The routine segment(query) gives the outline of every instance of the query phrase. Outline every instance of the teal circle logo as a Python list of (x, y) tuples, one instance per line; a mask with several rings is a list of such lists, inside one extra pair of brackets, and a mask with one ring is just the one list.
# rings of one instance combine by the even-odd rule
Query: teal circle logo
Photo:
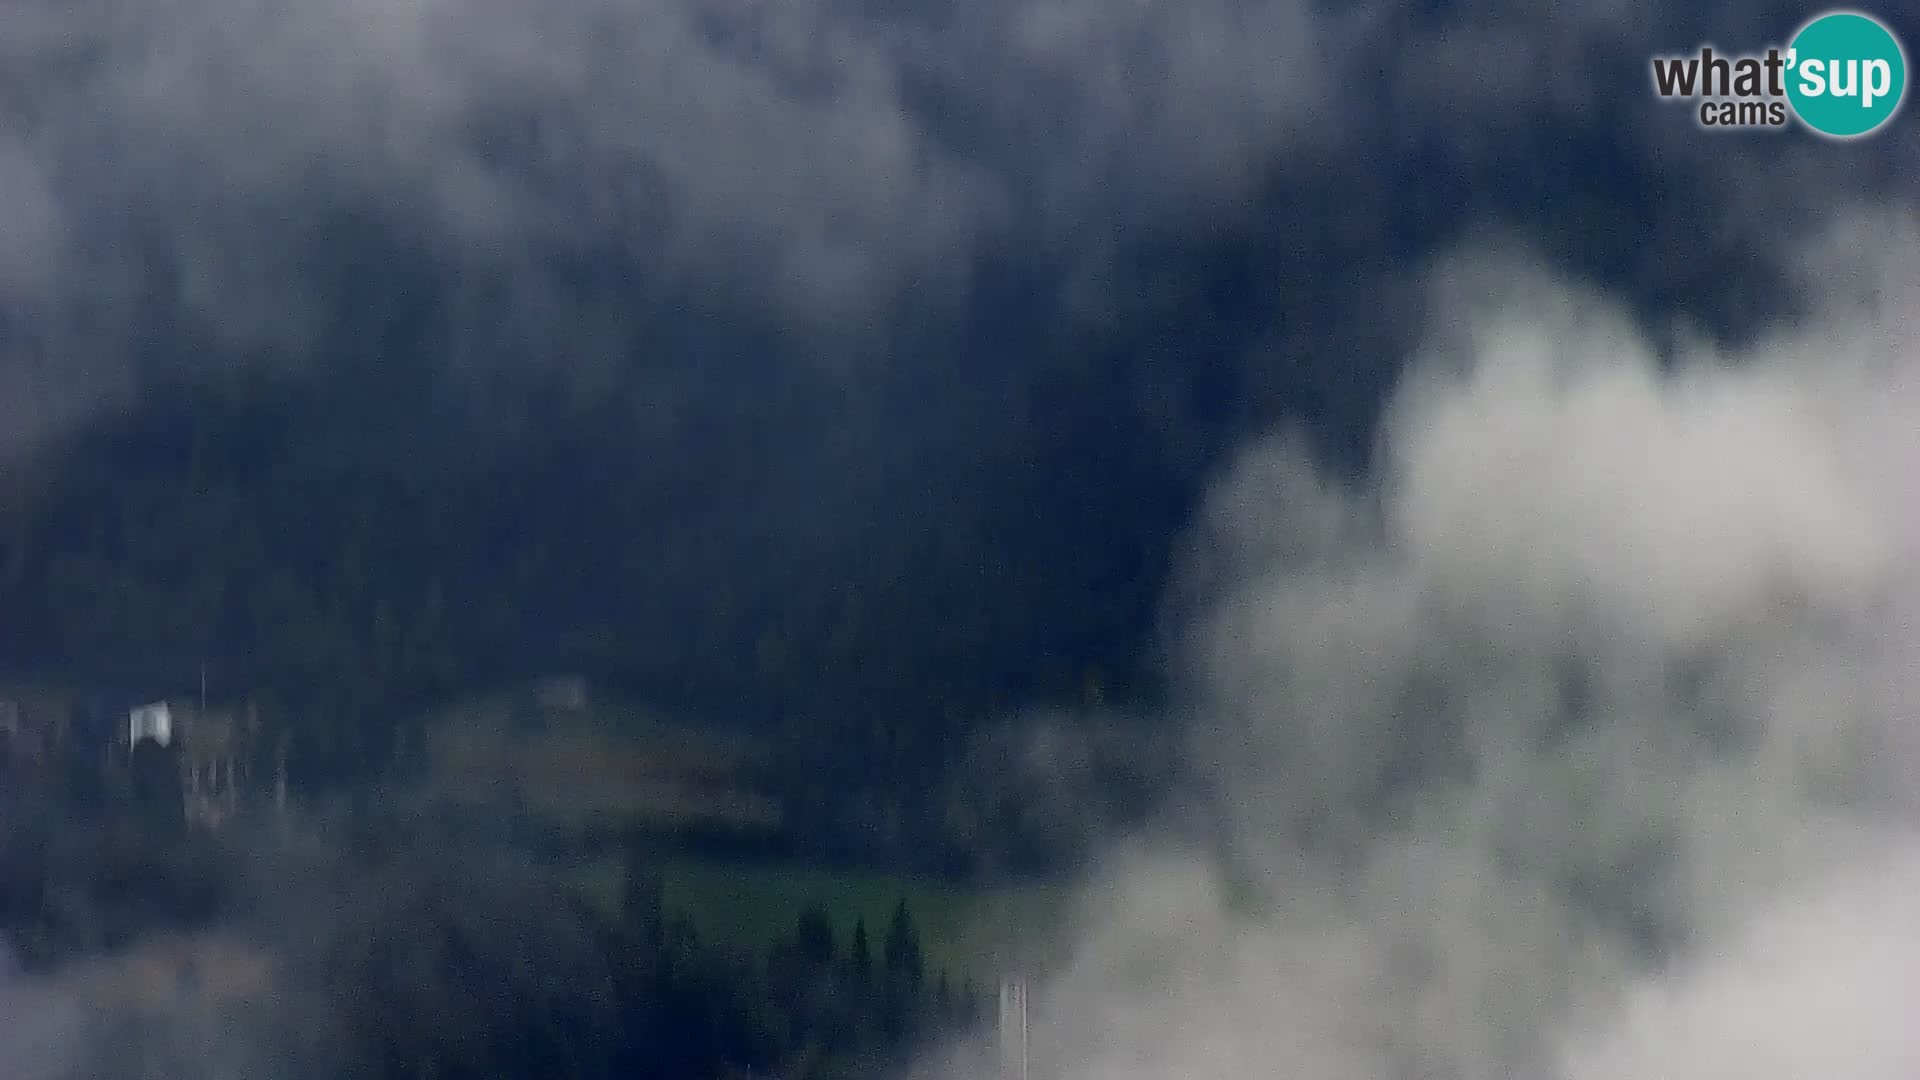
[(1833, 12), (1816, 18), (1804, 26), (1789, 44), (1787, 97), (1797, 117), (1816, 132), (1834, 138), (1854, 138), (1875, 131), (1893, 117), (1905, 96), (1907, 68), (1901, 44), (1883, 24), (1868, 16), (1851, 12)]

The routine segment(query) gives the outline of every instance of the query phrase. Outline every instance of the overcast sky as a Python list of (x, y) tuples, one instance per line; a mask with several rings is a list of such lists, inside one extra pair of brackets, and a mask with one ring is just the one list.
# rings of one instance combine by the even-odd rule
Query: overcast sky
[[(1911, 190), (1917, 143), (1896, 133), (1843, 146), (1793, 132), (1711, 137), (1649, 94), (1646, 56), (1711, 41), (1729, 48), (1779, 41), (1805, 13), (1731, 4), (1683, 14), (1636, 2), (1310, 5), (1229, 0), (996, 0), (975, 4), (728, 0), (572, 0), (536, 8), (493, 0), (5, 1), (0, 28), (0, 442), (18, 451), (83, 417), (126, 406), (153, 371), (424, 369), (436, 385), (420, 440), (494, 442), (523, 422), (528, 378), (607, 405), (625, 428), (631, 487), (679, 501), (654, 541), (666, 588), (792, 597), (796, 581), (872, 576), (1057, 666), (1128, 664), (1147, 647), (1173, 553), (1209, 474), (1238, 441), (1291, 421), (1338, 468), (1357, 468), (1427, 309), (1423, 265), (1464, 242), (1509, 235), (1653, 321), (1735, 340), (1793, 316), (1795, 239), (1833, 208)], [(1011, 697), (1039, 678), (1015, 659), (996, 658)], [(918, 651), (957, 666), (962, 647), (927, 640)]]
[[(1194, 753), (1227, 793), (1237, 855), (1274, 882), (1271, 918), (1230, 910), (1216, 867), (1184, 851), (1112, 861), (1090, 890), (1079, 962), (1048, 990), (1059, 1064), (1075, 1077), (1347, 1077), (1912, 1077), (1912, 923), (1890, 900), (1910, 893), (1914, 575), (1911, 232), (1920, 167), (1911, 106), (1881, 135), (1844, 145), (1789, 132), (1709, 134), (1649, 92), (1650, 54), (1780, 44), (1810, 11), (1781, 4), (1296, 3), (1249, 0), (843, 0), (0, 0), (0, 445), (10, 482), (69, 424), (135, 407), (155, 371), (424, 372), (438, 396), (424, 439), (510, 445), (528, 380), (590, 398), (619, 385), (628, 470), (596, 483), (711, 495), (659, 527), (660, 593), (746, 581), (774, 606), (862, 574), (929, 603), (883, 628), (905, 653), (958, 623), (1029, 628), (1002, 658), (1009, 698), (1030, 690), (1036, 650), (1077, 661), (1165, 651), (1176, 694), (1202, 718)], [(417, 337), (379, 338), (385, 304)]]

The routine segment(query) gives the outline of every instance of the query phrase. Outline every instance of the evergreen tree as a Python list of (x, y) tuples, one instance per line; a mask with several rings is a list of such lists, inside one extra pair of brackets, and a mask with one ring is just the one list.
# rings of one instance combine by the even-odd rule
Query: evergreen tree
[(891, 919), (884, 947), (884, 954), (889, 980), (916, 994), (924, 980), (924, 957), (919, 936), (905, 898), (901, 897)]
[(807, 909), (800, 914), (796, 929), (795, 945), (800, 959), (810, 967), (826, 967), (834, 959), (836, 948), (835, 937), (830, 918), (825, 911), (816, 906)]
[(866, 924), (863, 916), (857, 918), (853, 928), (848, 960), (850, 970), (856, 985), (864, 986), (869, 983), (872, 973), (872, 953)]

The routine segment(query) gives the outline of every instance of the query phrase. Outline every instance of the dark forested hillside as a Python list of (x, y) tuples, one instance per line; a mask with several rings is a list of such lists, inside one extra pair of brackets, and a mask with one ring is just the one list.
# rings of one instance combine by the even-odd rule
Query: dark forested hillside
[(662, 709), (789, 736), (809, 777), (910, 789), (965, 749), (970, 723), (1020, 703), (1127, 690), (1148, 666), (1150, 618), (1195, 463), (1170, 457), (1126, 387), (1079, 364), (1037, 377), (1022, 355), (1044, 331), (1034, 302), (982, 295), (1008, 312), (991, 341), (940, 341), (937, 327), (899, 347), (922, 351), (912, 364), (876, 361), (842, 338), (779, 336), (750, 316), (708, 317), (613, 255), (598, 253), (556, 297), (501, 266), (435, 252), (359, 218), (316, 216), (305, 277), (284, 286), (303, 303), (305, 336), (293, 346), (223, 335), (166, 294), (167, 265), (156, 256), (148, 287), (162, 311), (119, 344), (142, 359), (131, 391), (9, 465), (18, 490), (0, 503), (0, 655), (11, 669), (72, 681), (188, 687), (203, 664), (223, 692), (254, 694), (298, 725), (297, 772), (311, 779), (359, 777), (387, 762), (394, 723), (444, 699), (546, 672), (573, 671)]

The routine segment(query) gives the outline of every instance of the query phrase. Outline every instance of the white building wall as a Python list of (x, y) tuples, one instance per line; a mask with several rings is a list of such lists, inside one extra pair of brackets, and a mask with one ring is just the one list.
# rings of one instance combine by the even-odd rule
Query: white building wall
[(173, 720), (170, 708), (164, 701), (139, 707), (130, 711), (128, 717), (129, 746), (136, 746), (145, 739), (152, 739), (164, 748), (170, 745), (173, 731)]

